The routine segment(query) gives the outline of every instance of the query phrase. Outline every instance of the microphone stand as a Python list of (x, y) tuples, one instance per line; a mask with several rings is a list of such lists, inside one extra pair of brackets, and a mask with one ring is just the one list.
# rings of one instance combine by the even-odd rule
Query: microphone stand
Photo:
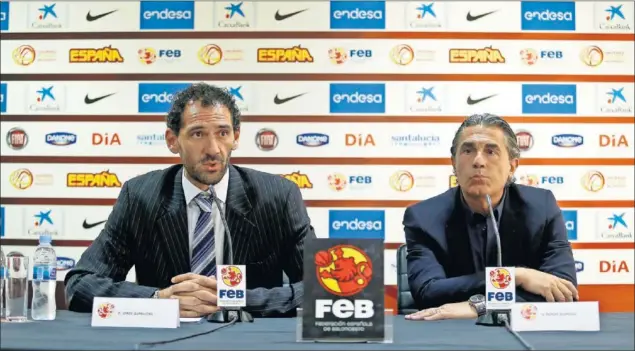
[[(496, 326), (508, 326), (511, 319), (510, 310), (491, 310), (484, 315), (478, 318), (476, 323), (477, 325)], [(499, 230), (494, 213), (490, 195), (486, 194), (486, 199), (488, 206), (490, 222), (491, 222), (493, 230), (495, 234), (497, 249), (497, 267), (502, 267), (502, 253)]]
[[(228, 323), (243, 322), (252, 323), (254, 320), (251, 314), (240, 307), (233, 307), (229, 308), (223, 307), (216, 312), (206, 317), (208, 322), (219, 323)], [(214, 202), (218, 208), (224, 228), (224, 233), (228, 244), (229, 254), (227, 255), (229, 265), (233, 265), (233, 248), (231, 236), (225, 215), (224, 209), (220, 202), (212, 185), (210, 185), (210, 189), (212, 196)]]

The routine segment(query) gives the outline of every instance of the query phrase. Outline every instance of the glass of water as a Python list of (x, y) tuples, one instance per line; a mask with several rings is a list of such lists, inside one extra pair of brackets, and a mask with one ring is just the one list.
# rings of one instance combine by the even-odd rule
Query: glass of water
[(28, 287), (29, 265), (29, 258), (19, 255), (12, 255), (6, 257), (6, 298), (5, 320), (9, 322), (26, 322), (28, 319)]

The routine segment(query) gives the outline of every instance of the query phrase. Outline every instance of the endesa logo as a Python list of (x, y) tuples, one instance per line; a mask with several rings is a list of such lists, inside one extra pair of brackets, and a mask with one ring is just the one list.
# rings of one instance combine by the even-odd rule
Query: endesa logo
[(139, 83), (138, 106), (138, 113), (166, 113), (169, 109), (175, 95), (180, 91), (185, 89), (192, 84), (187, 83)]
[(385, 113), (385, 85), (370, 83), (366, 84), (362, 83), (358, 84), (344, 83), (330, 83), (330, 113)]
[(330, 29), (385, 29), (386, 25), (386, 18), (385, 1), (330, 1)]
[(7, 108), (7, 85), (6, 83), (2, 83), (1, 85), (0, 83), (0, 112), (5, 113)]
[(194, 1), (141, 1), (140, 20), (140, 30), (146, 30), (182, 29), (194, 29)]
[(521, 29), (529, 31), (576, 31), (575, 2), (571, 1), (567, 2), (547, 1), (521, 1)]
[(571, 240), (577, 240), (577, 210), (563, 210), (562, 213), (564, 221), (568, 239)]
[(329, 238), (354, 238), (377, 239), (385, 239), (385, 211), (381, 210), (329, 210)]
[(10, 8), (9, 2), (3, 1), (0, 4), (0, 31), (8, 31), (9, 29), (9, 6)]
[(522, 89), (522, 113), (527, 114), (577, 114), (577, 90), (575, 84), (523, 84)]

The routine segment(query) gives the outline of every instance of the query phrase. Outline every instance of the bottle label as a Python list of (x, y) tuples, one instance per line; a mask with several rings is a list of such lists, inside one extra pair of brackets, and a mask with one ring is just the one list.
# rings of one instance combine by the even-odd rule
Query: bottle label
[(4, 279), (5, 278), (4, 267), (0, 267), (0, 279)]
[(44, 281), (56, 280), (56, 267), (54, 266), (40, 265), (33, 267), (33, 280)]

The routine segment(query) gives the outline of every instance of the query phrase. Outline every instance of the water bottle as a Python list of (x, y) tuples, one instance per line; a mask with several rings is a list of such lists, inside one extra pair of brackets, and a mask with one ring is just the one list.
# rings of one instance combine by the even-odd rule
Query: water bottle
[(5, 256), (3, 252), (1, 246), (0, 248), (0, 318), (4, 317), (4, 301), (5, 269)]
[(56, 317), (56, 302), (55, 298), (56, 282), (56, 274), (57, 260), (55, 252), (51, 244), (52, 239), (50, 235), (42, 235), (39, 240), (39, 244), (35, 252), (33, 262), (33, 295), (31, 307), (32, 320), (54, 320)]

